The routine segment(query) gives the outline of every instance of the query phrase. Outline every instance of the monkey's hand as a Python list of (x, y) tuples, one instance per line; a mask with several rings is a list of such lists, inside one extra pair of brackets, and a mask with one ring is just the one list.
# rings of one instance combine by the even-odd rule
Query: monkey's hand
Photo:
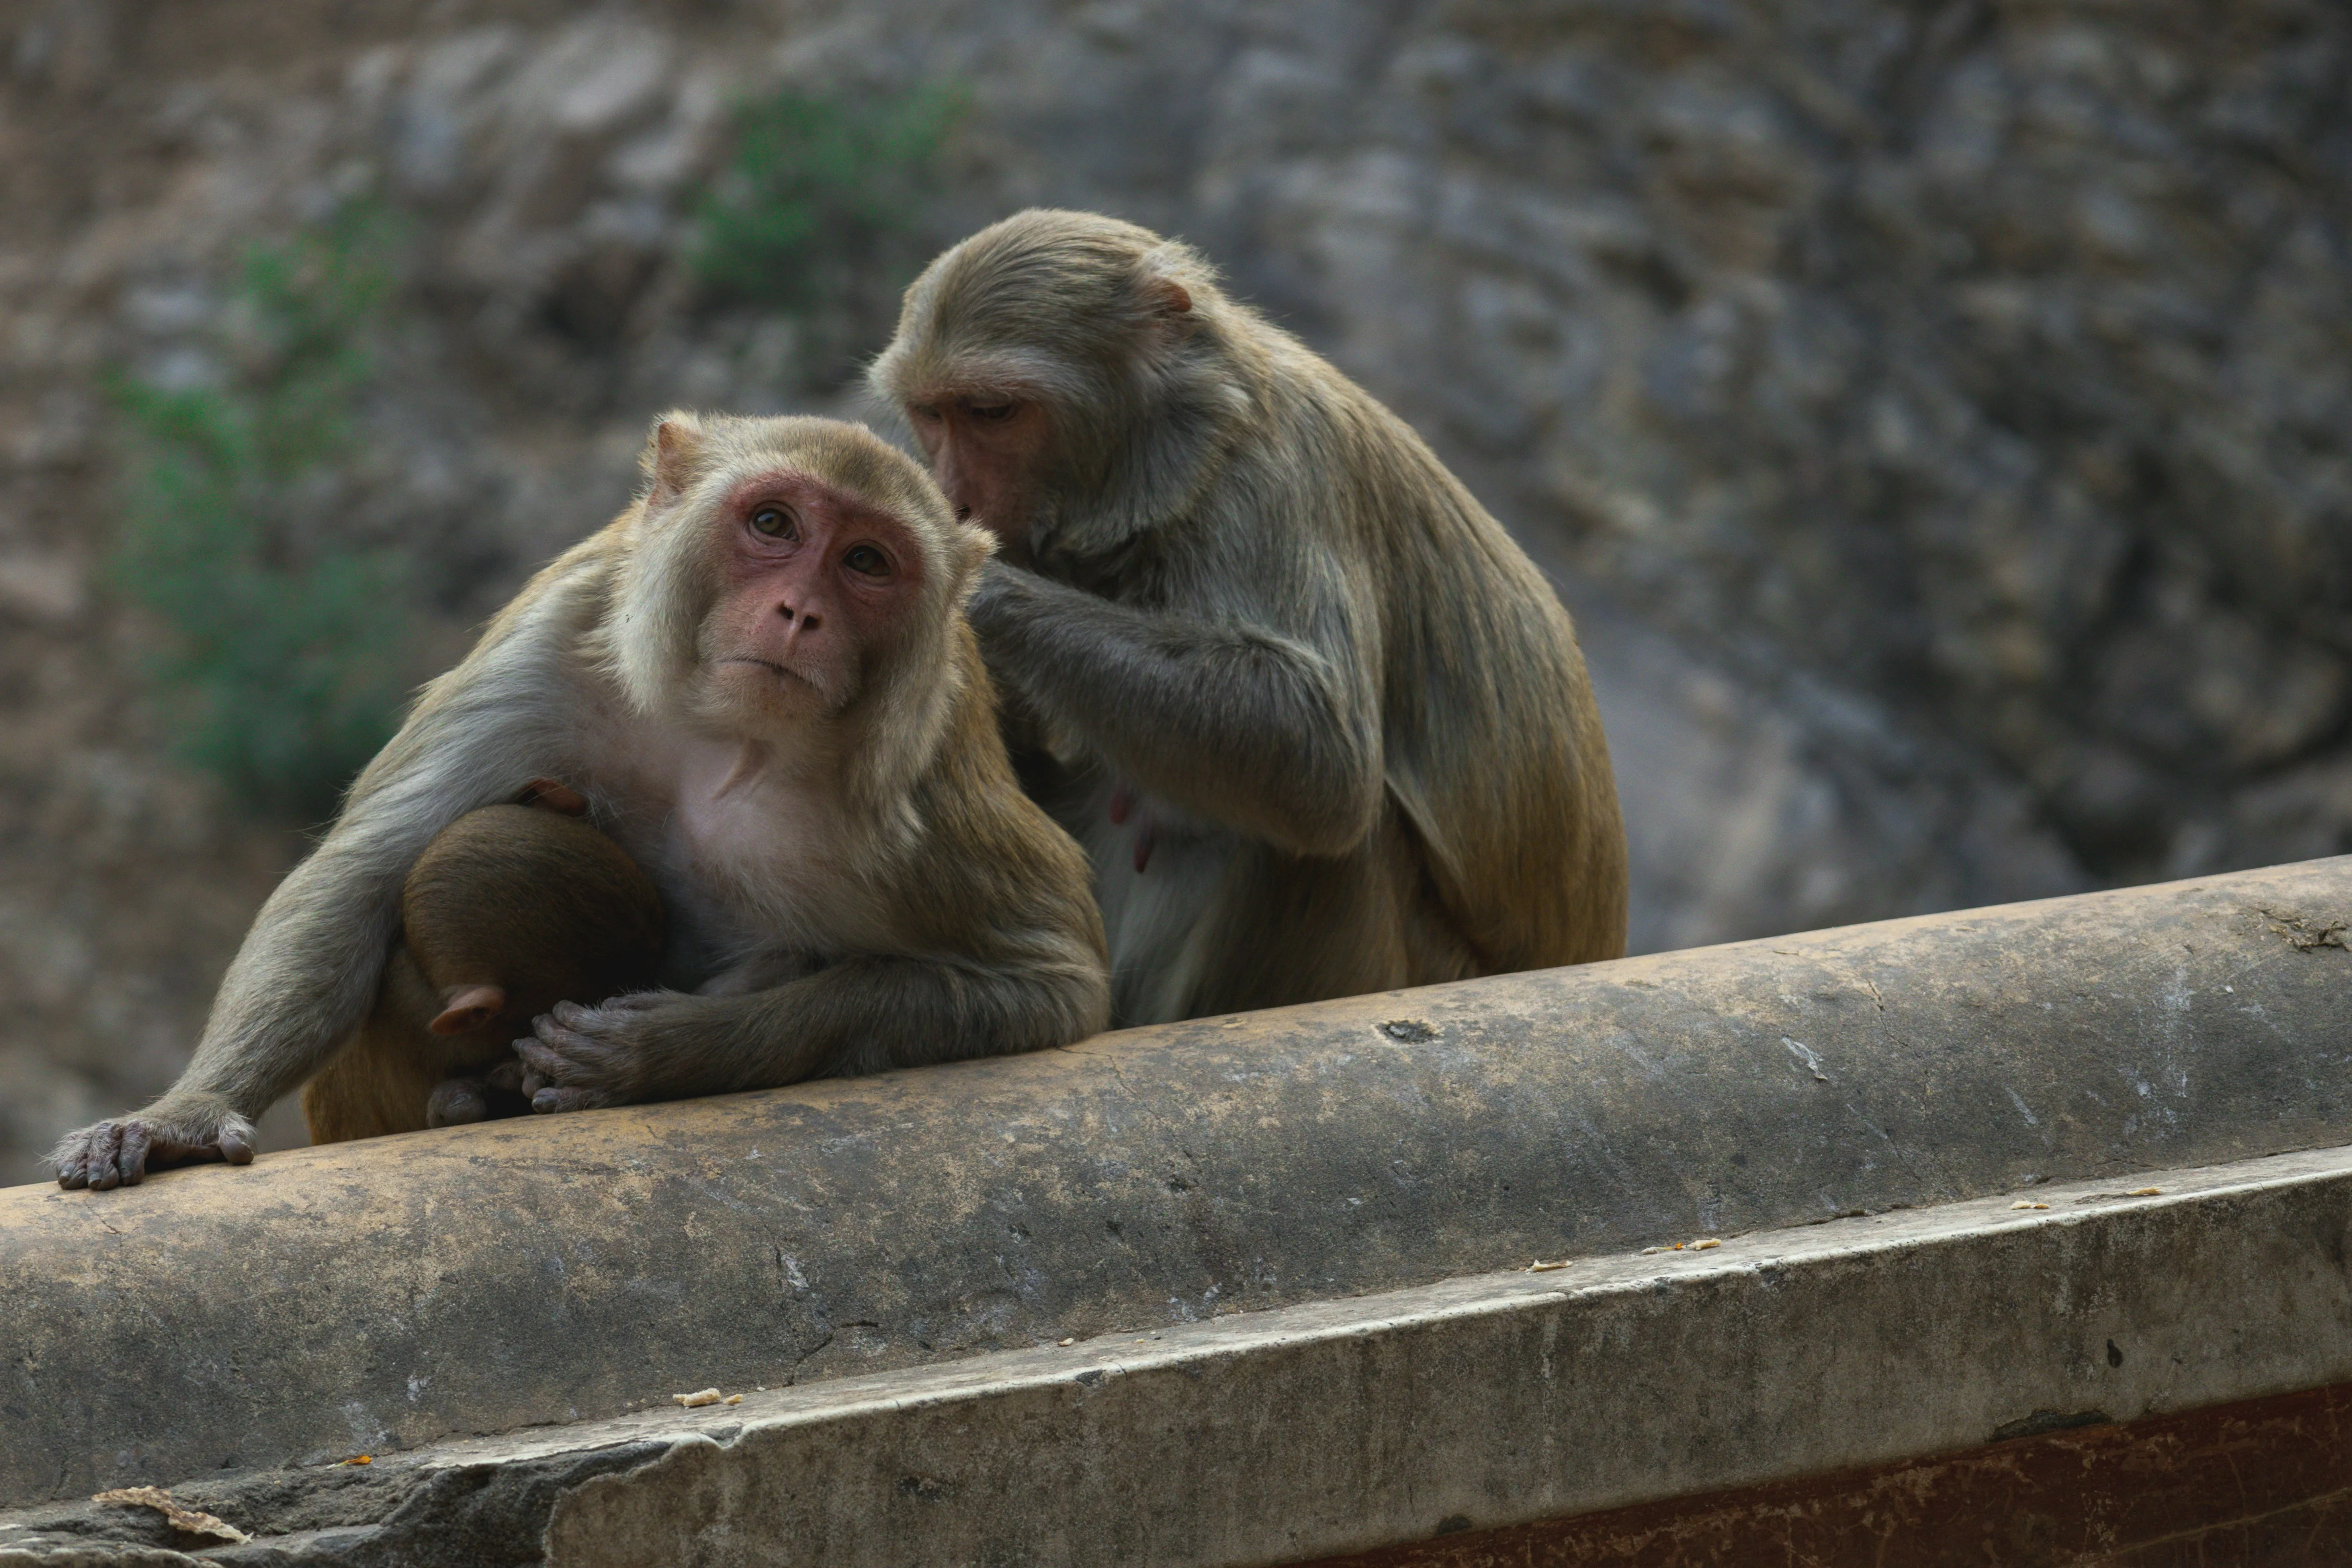
[(615, 1106), (647, 1099), (647, 1063), (652, 1052), (654, 1032), (662, 1014), (693, 1003), (682, 993), (653, 991), (617, 997), (592, 1008), (565, 1001), (532, 1021), (533, 1037), (514, 1042), (523, 1068), (520, 1087), (534, 1111), (544, 1114)]
[(50, 1156), (61, 1188), (100, 1191), (140, 1184), (150, 1168), (219, 1161), (236, 1165), (249, 1163), (254, 1154), (254, 1130), (250, 1121), (219, 1102), (208, 1100), (174, 1105), (169, 1099), (137, 1115), (107, 1120), (66, 1135)]

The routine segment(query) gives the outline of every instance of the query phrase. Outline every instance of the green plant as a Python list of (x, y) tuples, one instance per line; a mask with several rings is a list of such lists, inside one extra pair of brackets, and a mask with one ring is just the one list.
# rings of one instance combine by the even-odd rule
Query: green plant
[(320, 815), (396, 724), (409, 630), (404, 563), (395, 552), (358, 549), (308, 523), (333, 506), (356, 446), (351, 420), (373, 374), (369, 344), (388, 300), (390, 222), (375, 210), (354, 205), (320, 227), (247, 252), (214, 348), (229, 370), (216, 385), (169, 388), (121, 375), (110, 386), (130, 461), (127, 510), (111, 553), (110, 578), (120, 594), (153, 615), (164, 635), (148, 660), (158, 696), (184, 759), (216, 775), (247, 804), (272, 813)]
[(936, 85), (901, 97), (835, 97), (787, 88), (735, 110), (733, 152), (723, 172), (699, 203), (693, 267), (708, 289), (720, 298), (804, 314), (858, 302), (877, 285), (893, 296), (912, 271), (910, 242), (935, 183), (939, 153), (966, 100), (961, 89)]

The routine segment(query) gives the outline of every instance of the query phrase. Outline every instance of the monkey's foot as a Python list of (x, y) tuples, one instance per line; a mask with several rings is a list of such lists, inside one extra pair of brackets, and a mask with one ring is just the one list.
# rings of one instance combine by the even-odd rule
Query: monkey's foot
[(141, 1116), (110, 1119), (66, 1135), (50, 1156), (61, 1188), (108, 1191), (119, 1185), (139, 1185), (149, 1169), (218, 1161), (239, 1166), (250, 1163), (254, 1155), (252, 1125), (245, 1117), (225, 1112), (218, 1115), (216, 1127), (201, 1126), (203, 1120)]
[(475, 1122), (488, 1119), (490, 1112), (488, 1083), (477, 1079), (450, 1079), (438, 1083), (430, 1093), (426, 1110), (427, 1126), (435, 1128)]
[(513, 1117), (528, 1113), (532, 1106), (520, 1091), (520, 1072), (507, 1073), (506, 1068), (520, 1069), (520, 1063), (511, 1063), (478, 1078), (451, 1078), (436, 1086), (428, 1099), (426, 1112), (428, 1127), (436, 1128)]

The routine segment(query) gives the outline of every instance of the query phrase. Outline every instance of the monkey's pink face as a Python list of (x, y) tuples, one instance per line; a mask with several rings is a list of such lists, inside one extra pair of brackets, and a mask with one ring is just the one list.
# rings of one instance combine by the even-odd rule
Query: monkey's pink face
[(1023, 544), (1028, 530), (1035, 476), (1047, 451), (1051, 432), (1045, 408), (1034, 400), (948, 395), (909, 404), (906, 409), (915, 434), (932, 467), (935, 479), (960, 518), (988, 529), (1009, 547)]
[(777, 471), (751, 477), (736, 485), (719, 509), (721, 591), (705, 630), (705, 660), (730, 692), (767, 711), (840, 710), (858, 695), (871, 655), (901, 628), (918, 604), (925, 563), (917, 539), (896, 516), (801, 472)]

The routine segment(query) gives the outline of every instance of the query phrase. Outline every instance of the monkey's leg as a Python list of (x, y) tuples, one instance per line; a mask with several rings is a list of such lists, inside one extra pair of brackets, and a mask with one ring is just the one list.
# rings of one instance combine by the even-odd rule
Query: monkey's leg
[(423, 1060), (404, 1030), (382, 1028), (373, 1021), (305, 1088), (302, 1104), (312, 1143), (318, 1144), (425, 1129), (428, 1124), (426, 1105), (440, 1078), (437, 1066)]

